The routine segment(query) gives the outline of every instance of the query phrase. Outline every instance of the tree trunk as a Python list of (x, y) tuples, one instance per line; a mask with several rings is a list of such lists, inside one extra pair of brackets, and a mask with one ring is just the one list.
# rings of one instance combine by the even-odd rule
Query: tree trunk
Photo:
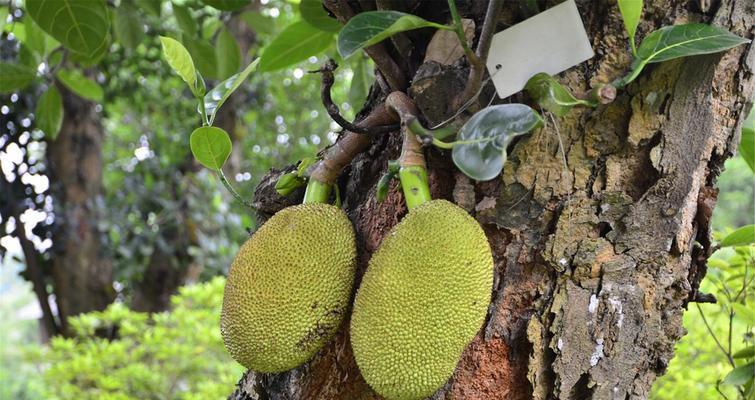
[(55, 225), (51, 258), (55, 297), (64, 334), (70, 333), (66, 319), (71, 316), (90, 311), (104, 309), (115, 298), (111, 261), (103, 254), (102, 239), (98, 226), (102, 210), (102, 143), (104, 135), (101, 118), (95, 104), (79, 97), (60, 85), (64, 109), (64, 118), (60, 132), (56, 139), (48, 145), (48, 156), (51, 187), (55, 208)]
[[(448, 152), (429, 147), (427, 151), (432, 197), (452, 200), (473, 214), (486, 231), (495, 259), (494, 294), (486, 323), (464, 353), (452, 378), (432, 399), (603, 399), (646, 398), (656, 377), (663, 374), (684, 331), (681, 317), (689, 302), (698, 299), (697, 287), (704, 274), (710, 249), (709, 221), (716, 198), (715, 181), (726, 159), (735, 152), (744, 110), (749, 109), (754, 87), (755, 50), (748, 44), (723, 53), (652, 65), (635, 82), (619, 92), (615, 102), (595, 109), (576, 109), (514, 144), (501, 177), (487, 182), (472, 182), (457, 171)], [(334, 340), (307, 365), (282, 374), (245, 375), (231, 399), (378, 399), (361, 377), (351, 352), (347, 320)], [(375, 138), (371, 147), (356, 158), (342, 175), (341, 190), (344, 206), (357, 231), (360, 279), (372, 252), (406, 212), (401, 193), (394, 187), (384, 202), (375, 202), (375, 186), (389, 160), (398, 157), (401, 136), (396, 132)], [(584, 92), (599, 82), (610, 82), (625, 72), (631, 60), (617, 5), (602, 1), (577, 1), (596, 55), (593, 59), (560, 75), (560, 81), (574, 92)], [(700, 11), (700, 2), (654, 0), (646, 2), (638, 38), (664, 25), (692, 22), (714, 23), (744, 37), (753, 38), (753, 7), (750, 1), (720, 0), (710, 9)], [(446, 117), (448, 100), (463, 87), (467, 73), (454, 66), (435, 67), (430, 76), (422, 66), (409, 91), (431, 126)], [(257, 201), (271, 205), (264, 212), (273, 212), (285, 205), (272, 192), (275, 175), (259, 184)], [(463, 17), (475, 19), (479, 36), (484, 4), (458, 1)], [(527, 17), (516, 7), (504, 7), (497, 24), (499, 31)], [(411, 13), (444, 23), (448, 17), (435, 15), (441, 7), (437, 3), (415, 7)], [(421, 60), (429, 31), (407, 34)], [(369, 2), (349, 2), (355, 11)], [(528, 100), (519, 94), (512, 102)]]

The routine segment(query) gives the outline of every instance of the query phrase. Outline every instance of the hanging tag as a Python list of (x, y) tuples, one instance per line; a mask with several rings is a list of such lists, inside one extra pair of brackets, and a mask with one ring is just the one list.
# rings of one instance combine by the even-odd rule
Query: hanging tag
[(593, 57), (594, 53), (584, 27), (574, 0), (568, 0), (541, 13), (494, 35), (492, 40), (487, 63), (487, 67), (499, 96), (505, 98), (523, 89), (526, 83), (533, 75), (543, 72), (554, 75)]

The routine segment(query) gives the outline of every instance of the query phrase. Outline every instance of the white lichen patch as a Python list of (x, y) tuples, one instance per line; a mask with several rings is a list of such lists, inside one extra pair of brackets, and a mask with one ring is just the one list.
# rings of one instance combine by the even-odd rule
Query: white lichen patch
[(596, 295), (592, 294), (589, 301), (588, 310), (589, 313), (595, 313), (597, 309), (599, 303)]
[(612, 307), (613, 311), (617, 314), (617, 318), (616, 325), (618, 328), (622, 328), (624, 316), (623, 309), (623, 305), (621, 300), (613, 297), (609, 297), (609, 301)]
[(594, 351), (591, 356), (590, 361), (590, 365), (595, 367), (600, 359), (600, 358), (604, 357), (603, 349), (604, 347), (604, 342), (603, 338), (598, 338), (596, 341), (596, 346)]

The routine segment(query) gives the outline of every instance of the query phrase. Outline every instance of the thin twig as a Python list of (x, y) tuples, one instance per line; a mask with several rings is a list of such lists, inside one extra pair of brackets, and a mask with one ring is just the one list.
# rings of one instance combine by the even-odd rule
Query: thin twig
[(309, 72), (314, 73), (321, 72), (321, 100), (329, 116), (340, 126), (344, 129), (351, 132), (361, 134), (376, 134), (385, 133), (397, 130), (400, 127), (396, 124), (373, 127), (359, 126), (348, 121), (340, 114), (339, 107), (333, 101), (331, 95), (331, 89), (335, 81), (334, 75), (333, 71), (338, 67), (334, 60), (330, 59), (318, 70)]
[(736, 367), (735, 366), (733, 359), (729, 353), (725, 349), (718, 339), (715, 334), (712, 330), (699, 304), (695, 304), (703, 320), (705, 326), (707, 330), (711, 336), (714, 340), (717, 346), (724, 354), (727, 358), (732, 367)]
[(454, 0), (447, 0), (448, 4), (451, 14), (454, 25), (454, 30), (460, 43), (471, 66), (472, 65), (477, 65), (481, 64), (481, 60), (477, 56), (471, 49), (467, 40), (466, 35), (464, 31), (464, 27), (459, 14)]

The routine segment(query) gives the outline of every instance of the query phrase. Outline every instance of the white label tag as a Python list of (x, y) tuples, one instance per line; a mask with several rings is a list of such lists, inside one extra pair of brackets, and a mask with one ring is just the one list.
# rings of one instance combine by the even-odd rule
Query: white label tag
[(574, 0), (568, 0), (526, 20), (494, 35), (492, 39), (487, 65), (499, 97), (505, 98), (523, 89), (526, 83), (533, 75), (543, 72), (554, 75), (591, 58), (594, 54)]

